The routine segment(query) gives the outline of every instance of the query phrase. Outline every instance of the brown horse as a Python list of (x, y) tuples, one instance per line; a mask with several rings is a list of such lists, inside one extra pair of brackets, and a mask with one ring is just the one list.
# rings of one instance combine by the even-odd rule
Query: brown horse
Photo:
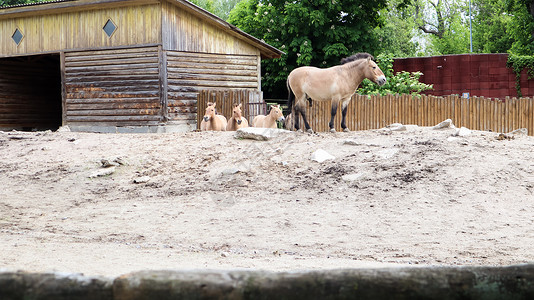
[(331, 119), (329, 123), (330, 131), (335, 133), (334, 122), (334, 118), (336, 114), (339, 103), (342, 102), (342, 117), (341, 126), (344, 131), (349, 131), (346, 125), (347, 106), (362, 81), (366, 78), (376, 83), (380, 86), (386, 84), (386, 77), (374, 61), (372, 55), (365, 53), (359, 53), (341, 60), (342, 64), (328, 68), (322, 69), (309, 66), (300, 67), (293, 70), (289, 75), (287, 81), (287, 85), (289, 93), (288, 102), (288, 107), (293, 109), (294, 125), (295, 129), (299, 131), (299, 114), (302, 115), (307, 132), (313, 132), (307, 120), (305, 104), (307, 98), (310, 98), (314, 101), (325, 101), (332, 100), (331, 115)]
[(203, 131), (226, 131), (227, 121), (224, 116), (216, 114), (216, 103), (207, 102), (207, 105), (205, 114), (201, 123), (200, 129)]
[(235, 131), (240, 128), (243, 128), (250, 127), (246, 118), (242, 117), (242, 112), (241, 107), (242, 109), (242, 104), (234, 104), (233, 109), (233, 113), (232, 117), (228, 120), (228, 123), (226, 127), (226, 131)]
[(254, 127), (269, 128), (277, 128), (277, 124), (276, 121), (280, 121), (283, 122), (285, 118), (284, 117), (281, 110), (280, 105), (271, 105), (270, 107), (270, 111), (268, 115), (259, 115), (255, 117), (254, 116), (253, 123), (252, 121)]

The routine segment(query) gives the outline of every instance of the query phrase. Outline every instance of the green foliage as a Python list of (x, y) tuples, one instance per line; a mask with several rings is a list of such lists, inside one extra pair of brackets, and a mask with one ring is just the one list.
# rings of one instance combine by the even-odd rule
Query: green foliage
[(279, 59), (262, 61), (262, 87), (266, 95), (273, 98), (285, 98), (287, 94), (285, 82), (290, 71), (299, 66), (308, 65), (319, 67), (327, 67), (338, 64), (341, 58), (360, 52), (376, 53), (379, 48), (379, 41), (374, 29), (382, 25), (383, 20), (380, 16), (379, 11), (387, 6), (387, 0), (370, 1), (364, 0), (306, 0), (289, 2), (285, 0), (245, 0), (237, 5), (231, 12), (228, 21), (248, 33), (278, 48), (286, 53)]
[(214, 0), (189, 0), (189, 1), (198, 6), (212, 13), (214, 13), (215, 9), (215, 5)]
[(501, 0), (503, 1), (507, 1), (507, 9), (509, 13), (513, 15), (513, 20), (510, 24), (508, 32), (513, 38), (514, 41), (510, 49), (510, 52), (522, 55), (531, 55), (534, 51), (534, 19), (531, 8), (532, 1), (520, 0)]
[(514, 40), (510, 32), (511, 25), (514, 21), (514, 17), (507, 12), (505, 2), (506, 0), (495, 1), (481, 0), (473, 0), (473, 19), (472, 23), (473, 31), (473, 52), (478, 53), (506, 53), (511, 47)]
[(522, 97), (520, 82), (520, 73), (525, 69), (527, 70), (528, 78), (530, 79), (534, 78), (534, 56), (516, 55), (510, 54), (507, 61), (507, 67), (512, 68), (516, 76), (516, 89), (519, 97)]
[(357, 93), (365, 95), (376, 95), (399, 94), (406, 94), (417, 95), (424, 91), (433, 89), (432, 85), (419, 82), (419, 78), (424, 74), (420, 72), (411, 72), (401, 71), (394, 74), (393, 65), (393, 56), (382, 54), (377, 56), (376, 60), (378, 65), (383, 72), (387, 79), (387, 83), (382, 86), (379, 86), (369, 80), (365, 79), (362, 83), (357, 91)]
[(189, 0), (189, 1), (202, 8), (214, 14), (224, 20), (227, 20), (230, 12), (241, 0)]
[(0, 0), (0, 7), (6, 6), (10, 6), (14, 5), (32, 3), (41, 2), (44, 0)]

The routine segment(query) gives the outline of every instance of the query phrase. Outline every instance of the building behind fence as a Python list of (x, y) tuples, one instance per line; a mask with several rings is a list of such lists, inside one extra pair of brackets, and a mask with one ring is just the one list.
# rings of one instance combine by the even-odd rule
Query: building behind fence
[[(456, 95), (442, 97), (426, 95), (417, 96), (405, 95), (369, 96), (354, 95), (349, 105), (346, 123), (349, 129), (356, 130), (378, 129), (394, 123), (411, 124), (422, 126), (433, 126), (447, 119), (451, 119), (456, 127), (466, 127), (473, 130), (480, 130), (506, 133), (521, 128), (527, 128), (529, 135), (534, 135), (534, 98), (515, 98), (493, 99), (481, 97), (462, 98)], [(265, 108), (260, 92), (254, 91), (242, 90), (238, 91), (204, 91), (199, 94), (198, 108), (200, 113), (205, 110), (205, 103), (216, 101), (219, 112), (227, 118), (231, 117), (232, 93), (240, 96), (236, 99), (246, 107), (245, 116), (251, 121), (255, 114), (264, 114)], [(313, 105), (307, 108), (308, 119), (312, 129), (318, 132), (324, 132), (329, 131), (328, 124), (330, 120), (331, 101), (324, 102), (313, 101)], [(339, 108), (335, 121), (336, 130), (340, 131), (341, 108)], [(250, 112), (253, 107), (262, 107), (254, 114)], [(202, 112), (198, 117), (198, 125), (202, 117)]]

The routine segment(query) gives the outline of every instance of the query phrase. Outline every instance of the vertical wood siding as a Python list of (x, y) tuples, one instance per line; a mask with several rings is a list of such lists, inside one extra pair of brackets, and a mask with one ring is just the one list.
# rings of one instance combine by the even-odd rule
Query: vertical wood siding
[(162, 121), (162, 107), (160, 99), (160, 85), (158, 47), (147, 47), (116, 50), (108, 50), (73, 52), (65, 54), (66, 119), (66, 123), (72, 125), (93, 125), (112, 126), (155, 125)]
[[(133, 6), (82, 11), (77, 11), (51, 14), (28, 16), (18, 18), (0, 19), (0, 56), (6, 56), (20, 54), (29, 54), (78, 49), (91, 49), (130, 45), (141, 45), (161, 43), (161, 7), (158, 3), (151, 5)], [(112, 19), (118, 28), (110, 39), (102, 29), (108, 19)], [(17, 28), (23, 33), (24, 37), (18, 47), (11, 37)]]
[(0, 59), (0, 128), (5, 129), (57, 129), (61, 124), (61, 79), (60, 72), (59, 55), (54, 56), (38, 57), (33, 57), (22, 59)]
[(170, 51), (166, 51), (167, 56), (168, 90), (167, 98), (168, 108), (168, 116), (170, 121), (180, 121), (194, 124), (197, 119), (197, 96), (200, 90), (224, 88), (227, 89), (251, 89), (260, 90), (260, 84), (258, 78), (259, 70), (257, 60), (257, 56), (245, 55), (227, 55), (200, 53), (193, 53)]
[(260, 55), (259, 50), (247, 43), (210, 24), (199, 18), (182, 10), (178, 7), (168, 2), (163, 2), (162, 20), (163, 24), (162, 41), (165, 50), (171, 50), (193, 52), (200, 52), (226, 54)]
[[(481, 130), (505, 133), (522, 128), (526, 128), (529, 135), (534, 135), (534, 98), (513, 98), (495, 99), (480, 97), (463, 98), (456, 95), (441, 97), (423, 95), (419, 97), (408, 95), (366, 96), (354, 95), (348, 106), (347, 118), (346, 123), (349, 129), (356, 130), (378, 129), (394, 123), (411, 124), (422, 126), (433, 126), (447, 119), (451, 119), (456, 127), (466, 127), (473, 130)], [(308, 120), (313, 130), (320, 132), (329, 130), (328, 124), (330, 120), (331, 101), (322, 102), (314, 101), (312, 107), (307, 107)], [(341, 108), (338, 108), (338, 112), (335, 118), (335, 128), (340, 132)], [(304, 127), (301, 117), (300, 127)]]

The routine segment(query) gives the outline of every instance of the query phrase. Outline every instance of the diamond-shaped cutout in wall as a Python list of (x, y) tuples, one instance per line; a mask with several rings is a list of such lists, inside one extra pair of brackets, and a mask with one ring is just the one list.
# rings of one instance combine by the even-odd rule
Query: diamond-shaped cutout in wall
[(109, 37), (111, 37), (115, 31), (116, 31), (117, 27), (111, 19), (108, 19), (108, 20), (105, 24), (103, 28), (103, 29), (108, 36)]
[(17, 28), (14, 33), (13, 32), (12, 38), (17, 45), (19, 45), (22, 40), (24, 36), (21, 31)]

